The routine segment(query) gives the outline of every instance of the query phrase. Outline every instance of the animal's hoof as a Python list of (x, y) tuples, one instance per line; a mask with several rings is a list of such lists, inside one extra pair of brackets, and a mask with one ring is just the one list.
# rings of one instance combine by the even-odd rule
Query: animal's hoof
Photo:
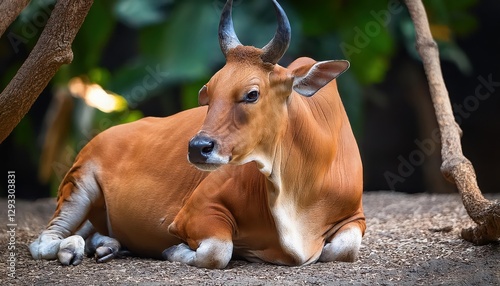
[(97, 263), (102, 263), (107, 262), (111, 260), (117, 256), (118, 252), (118, 250), (111, 247), (103, 246), (99, 247), (98, 247), (95, 252), (95, 258)]
[(59, 247), (59, 251), (57, 254), (59, 261), (64, 265), (76, 265), (80, 264), (83, 260), (84, 255), (85, 243), (84, 239), (78, 235), (74, 235), (62, 240)]
[(39, 236), (35, 241), (30, 244), (29, 249), (31, 254), (34, 259), (39, 260), (39, 259), (52, 260), (57, 258), (57, 255), (61, 241), (60, 239), (46, 236)]
[(177, 261), (178, 262), (184, 262), (187, 256), (188, 257), (193, 255), (194, 251), (190, 249), (188, 245), (181, 243), (182, 244), (175, 245), (164, 250), (162, 254), (163, 258), (166, 260), (173, 262)]

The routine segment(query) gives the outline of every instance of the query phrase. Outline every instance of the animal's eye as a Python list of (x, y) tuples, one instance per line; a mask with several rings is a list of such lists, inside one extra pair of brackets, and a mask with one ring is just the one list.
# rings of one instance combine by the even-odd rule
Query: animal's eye
[(259, 97), (259, 92), (255, 90), (253, 90), (246, 94), (245, 98), (244, 96), (244, 101), (248, 103), (253, 103), (257, 101)]

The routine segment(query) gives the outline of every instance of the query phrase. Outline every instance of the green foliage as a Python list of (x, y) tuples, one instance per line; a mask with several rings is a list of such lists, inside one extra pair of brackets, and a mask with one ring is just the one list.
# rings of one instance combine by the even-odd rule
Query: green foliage
[(196, 82), (194, 82), (190, 84), (185, 84), (182, 89), (182, 100), (181, 105), (183, 109), (187, 109), (197, 107), (198, 105), (198, 93), (201, 88), (208, 80), (207, 78), (207, 80)]
[(33, 48), (49, 17), (56, 1), (52, 0), (44, 1), (38, 0), (34, 0), (29, 3), (16, 20), (9, 28), (9, 32), (7, 37), (15, 53), (18, 53), (21, 45), (24, 45), (29, 51)]
[(164, 5), (170, 4), (173, 0), (144, 0), (140, 1), (134, 0), (118, 0), (114, 6), (113, 9), (114, 14), (123, 22), (128, 25), (132, 27), (139, 28), (149, 25), (159, 23), (166, 19), (166, 13), (163, 13), (161, 9)]
[[(182, 1), (168, 0), (118, 0), (114, 1), (95, 1), (73, 45), (74, 62), (60, 69), (53, 82), (64, 86), (72, 77), (81, 75), (111, 91), (124, 96), (133, 109), (151, 97), (170, 91), (179, 90), (182, 104), (184, 108), (196, 105), (197, 91), (225, 61), (218, 47), (217, 31), (220, 13), (225, 0)], [(340, 87), (348, 82), (349, 88), (347, 94), (353, 97), (352, 103), (347, 96), (349, 115), (360, 121), (362, 110), (362, 86), (381, 82), (390, 66), (392, 58), (400, 45), (415, 56), (413, 27), (403, 4), (397, 1), (377, 0), (341, 1), (319, 0), (312, 2), (293, 0), (281, 0), (281, 4), (286, 10), (292, 25), (292, 43), (284, 61), (285, 63), (299, 56), (310, 56), (319, 60), (345, 58), (351, 61), (350, 77), (339, 81)], [(453, 61), (465, 72), (469, 72), (471, 68), (467, 59), (454, 42), (455, 37), (466, 35), (477, 27), (476, 19), (468, 12), (478, 0), (428, 0), (424, 2), (440, 44), (442, 57)], [(233, 14), (236, 31), (243, 43), (258, 46), (262, 46), (269, 41), (275, 31), (276, 23), (274, 12), (268, 1), (251, 1), (235, 0)], [(111, 72), (101, 66), (104, 49), (108, 44), (119, 22), (136, 31), (140, 41), (129, 43), (137, 47), (137, 54), (124, 61), (121, 66)], [(50, 13), (55, 1), (35, 1), (29, 5), (11, 28), (28, 47), (32, 47), (43, 27), (38, 27)]]
[(86, 74), (90, 82), (96, 83), (103, 86), (106, 86), (110, 81), (112, 77), (111, 73), (106, 69), (97, 67), (89, 70)]
[(31, 161), (30, 164), (36, 164), (37, 160), (37, 153), (36, 146), (32, 143), (37, 141), (33, 132), (33, 123), (31, 119), (24, 117), (20, 122), (13, 131), (13, 136), (15, 144), (17, 147), (27, 153)]
[[(331, 58), (333, 53), (340, 54), (340, 57), (351, 61), (351, 70), (355, 75), (358, 81), (363, 84), (371, 84), (383, 80), (389, 61), (394, 49), (394, 42), (385, 22), (380, 23), (372, 13), (387, 10), (387, 1), (364, 0), (360, 1), (330, 1), (322, 0), (313, 2), (293, 1), (294, 7), (299, 11), (302, 22), (302, 30), (308, 41), (312, 37), (322, 39), (329, 39), (332, 35), (336, 35), (336, 41), (329, 45), (329, 50), (315, 49), (320, 52), (314, 55), (321, 58)], [(387, 12), (390, 17), (395, 17), (391, 13)]]
[(145, 28), (141, 33), (140, 44), (140, 48), (143, 55), (147, 58), (157, 62), (171, 75), (170, 81), (186, 80), (195, 79), (205, 76), (211, 72), (210, 68), (213, 64), (222, 60), (218, 45), (216, 34), (217, 34), (216, 26), (218, 21), (213, 10), (209, 7), (204, 7), (201, 5), (184, 5), (176, 6), (169, 21)]
[[(466, 36), (472, 32), (477, 28), (477, 21), (470, 13), (470, 9), (476, 4), (476, 0), (465, 0), (461, 1), (445, 0), (437, 1), (424, 1), (430, 24), (430, 28), (434, 38), (437, 42), (439, 47), (440, 57), (455, 64), (460, 71), (465, 74), (469, 74), (473, 71), (470, 61), (456, 43), (456, 39), (462, 37)], [(415, 59), (420, 59), (415, 47), (415, 31), (413, 23), (407, 14), (400, 21), (399, 27), (401, 32), (403, 43), (407, 50)]]
[(477, 3), (477, 0), (463, 0), (459, 1), (453, 0), (439, 0), (441, 1), (424, 0), (424, 4), (427, 9), (429, 20), (431, 24), (439, 24), (448, 26), (453, 33), (458, 36), (465, 36), (469, 34), (477, 28), (477, 19), (470, 14), (470, 9), (474, 7)]
[(89, 73), (93, 69), (99, 67), (104, 47), (108, 44), (108, 42), (116, 24), (116, 20), (110, 10), (110, 3), (106, 1), (95, 1), (73, 43), (72, 48), (74, 55), (74, 59), (64, 72), (58, 72), (54, 80), (60, 84), (64, 84), (68, 82), (71, 77)]

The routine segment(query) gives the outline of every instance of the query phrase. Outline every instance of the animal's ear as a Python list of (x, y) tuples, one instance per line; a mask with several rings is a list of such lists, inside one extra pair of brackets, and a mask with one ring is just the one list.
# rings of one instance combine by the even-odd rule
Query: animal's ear
[(320, 89), (337, 77), (349, 68), (349, 62), (345, 60), (335, 60), (331, 61), (326, 61), (318, 62), (312, 65), (305, 65), (297, 68), (292, 71), (293, 79), (293, 89), (298, 93), (304, 96), (309, 97), (315, 94)]
[(207, 105), (208, 105), (208, 98), (207, 87), (205, 84), (200, 90), (198, 96), (198, 103), (200, 106)]

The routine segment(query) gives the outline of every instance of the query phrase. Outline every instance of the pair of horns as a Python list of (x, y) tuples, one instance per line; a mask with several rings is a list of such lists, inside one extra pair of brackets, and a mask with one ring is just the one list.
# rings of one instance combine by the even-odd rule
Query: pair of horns
[[(273, 2), (278, 20), (278, 27), (274, 36), (270, 42), (262, 48), (264, 52), (261, 57), (264, 62), (275, 64), (279, 61), (286, 51), (289, 45), (291, 36), (291, 30), (289, 21), (282, 7), (278, 4), (276, 0), (273, 0)], [(242, 45), (238, 39), (234, 30), (232, 19), (232, 0), (228, 0), (223, 9), (219, 26), (219, 42), (223, 53), (226, 57), (229, 51), (237, 46)]]

